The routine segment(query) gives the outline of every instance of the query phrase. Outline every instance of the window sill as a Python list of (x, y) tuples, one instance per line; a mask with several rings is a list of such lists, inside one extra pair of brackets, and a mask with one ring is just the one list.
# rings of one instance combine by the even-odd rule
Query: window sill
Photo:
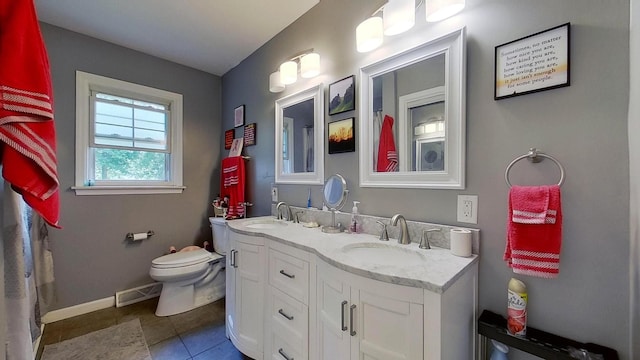
[(70, 188), (75, 191), (76, 195), (124, 195), (157, 194), (181, 194), (186, 187), (184, 186), (110, 186), (74, 186)]

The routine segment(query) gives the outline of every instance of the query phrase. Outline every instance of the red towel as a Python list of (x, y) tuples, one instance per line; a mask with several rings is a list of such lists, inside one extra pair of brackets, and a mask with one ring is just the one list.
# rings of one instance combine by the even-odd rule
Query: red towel
[(507, 230), (507, 240), (504, 258), (515, 273), (547, 278), (554, 278), (558, 276), (559, 270), (562, 230), (562, 218), (560, 188), (557, 184), (550, 186), (514, 186), (510, 189), (509, 198), (509, 214)]
[(376, 170), (379, 172), (393, 172), (398, 170), (398, 159), (393, 132), (393, 126), (394, 120), (392, 116), (385, 115), (381, 130), (380, 137)]
[(245, 174), (244, 159), (240, 156), (228, 157), (222, 160), (222, 168), (221, 193), (225, 196), (229, 196), (229, 205), (227, 214), (227, 218), (238, 218), (244, 216), (244, 208), (245, 196), (244, 192), (245, 188)]
[(3, 176), (34, 210), (40, 214), (47, 223), (59, 229), (59, 195), (58, 188), (55, 131), (53, 119), (53, 101), (49, 65), (34, 6), (33, 0), (9, 0), (0, 2), (0, 135), (3, 171)]

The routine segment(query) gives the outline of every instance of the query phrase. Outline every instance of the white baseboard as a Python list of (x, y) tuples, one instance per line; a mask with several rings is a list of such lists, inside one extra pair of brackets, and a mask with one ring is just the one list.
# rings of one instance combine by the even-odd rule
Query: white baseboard
[(69, 307), (51, 311), (44, 315), (42, 319), (42, 323), (46, 324), (84, 314), (98, 310), (104, 309), (115, 306), (115, 295), (107, 298), (97, 300)]

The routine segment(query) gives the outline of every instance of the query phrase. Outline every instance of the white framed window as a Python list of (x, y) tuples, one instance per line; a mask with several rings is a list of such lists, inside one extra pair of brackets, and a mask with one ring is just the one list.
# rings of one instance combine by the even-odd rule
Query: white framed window
[(74, 189), (77, 195), (144, 194), (181, 193), (184, 189), (182, 181), (182, 109), (182, 95), (149, 87), (84, 72), (76, 71), (76, 169)]

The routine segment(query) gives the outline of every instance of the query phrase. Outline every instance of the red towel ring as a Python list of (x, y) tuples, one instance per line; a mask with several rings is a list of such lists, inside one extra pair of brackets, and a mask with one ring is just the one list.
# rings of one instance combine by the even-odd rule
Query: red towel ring
[(560, 171), (560, 180), (557, 185), (560, 186), (564, 183), (565, 177), (565, 171), (562, 165), (557, 159), (550, 155), (540, 152), (535, 148), (530, 148), (529, 152), (514, 159), (507, 167), (505, 171), (505, 180), (508, 186), (511, 187), (513, 186), (509, 180), (509, 173), (513, 165), (517, 162), (523, 159), (527, 158), (534, 163), (537, 163), (543, 160), (543, 158), (547, 158), (551, 160), (559, 167)]

